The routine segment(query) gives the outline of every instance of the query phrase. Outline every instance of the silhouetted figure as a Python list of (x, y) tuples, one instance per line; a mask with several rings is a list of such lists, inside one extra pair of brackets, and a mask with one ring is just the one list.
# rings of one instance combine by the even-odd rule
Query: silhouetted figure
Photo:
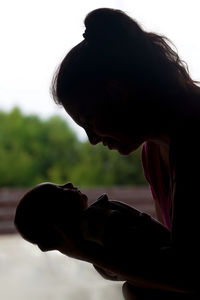
[[(134, 260), (141, 262), (138, 267), (131, 262), (132, 268), (131, 272), (125, 277), (128, 283), (124, 285), (124, 298), (143, 299), (152, 293), (152, 299), (157, 299), (155, 293), (160, 290), (158, 297), (163, 298), (169, 296), (169, 292), (173, 292), (175, 288), (185, 290), (185, 293), (192, 291), (198, 295), (199, 291), (199, 255), (200, 251), (199, 240), (199, 188), (200, 152), (199, 140), (200, 116), (200, 89), (191, 78), (184, 64), (175, 51), (171, 47), (168, 39), (163, 36), (145, 31), (132, 19), (121, 11), (105, 8), (95, 10), (88, 14), (85, 20), (86, 31), (83, 35), (84, 39), (69, 52), (63, 60), (56, 73), (53, 81), (52, 90), (55, 101), (62, 105), (75, 122), (84, 128), (92, 145), (101, 142), (110, 149), (115, 149), (126, 155), (132, 152), (144, 143), (142, 154), (142, 160), (145, 174), (151, 188), (161, 220), (171, 233), (169, 245), (144, 258), (138, 255)], [(173, 295), (174, 299), (193, 299), (191, 295), (184, 295), (180, 293)], [(151, 293), (149, 288), (154, 289)]]
[[(88, 200), (86, 195), (82, 193), (70, 183), (63, 185), (59, 185), (51, 183), (42, 183), (35, 187), (26, 194), (21, 199), (16, 211), (15, 222), (16, 227), (24, 239), (38, 246), (42, 251), (58, 250), (69, 256), (85, 260), (85, 257), (90, 262), (95, 264), (95, 258), (83, 256), (79, 248), (75, 249), (74, 244), (84, 246), (86, 251), (91, 251), (89, 247), (95, 247), (101, 255), (100, 268), (102, 262), (104, 265), (104, 257), (106, 254), (108, 266), (114, 259), (121, 260), (121, 256), (125, 256), (122, 258), (123, 264), (129, 264), (132, 257), (138, 253), (143, 252), (143, 255), (152, 251), (154, 252), (161, 247), (165, 247), (170, 241), (170, 233), (163, 225), (147, 214), (118, 201), (109, 200), (107, 195), (103, 194), (92, 204), (88, 206)], [(111, 275), (117, 278), (117, 273)], [(108, 274), (113, 271), (111, 267)]]
[[(169, 231), (160, 223), (147, 214), (141, 212), (136, 209), (118, 201), (109, 200), (107, 194), (102, 194), (94, 203), (88, 206), (88, 197), (70, 183), (63, 185), (59, 185), (51, 183), (42, 183), (35, 187), (22, 197), (17, 208), (15, 218), (15, 225), (23, 238), (32, 243), (37, 244), (42, 251), (48, 251), (58, 249), (66, 237), (79, 240), (86, 240), (101, 246), (109, 251), (115, 251), (128, 253), (130, 250), (130, 256), (134, 252), (141, 251), (142, 245), (144, 253), (149, 249), (155, 249), (166, 245), (169, 240)], [(130, 235), (134, 237), (134, 241), (130, 240)]]

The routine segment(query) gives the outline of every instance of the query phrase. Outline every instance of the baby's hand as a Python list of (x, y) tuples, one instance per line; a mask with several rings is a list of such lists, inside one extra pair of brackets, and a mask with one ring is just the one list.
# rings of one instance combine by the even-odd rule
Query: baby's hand
[(154, 249), (164, 245), (169, 242), (170, 234), (166, 228), (154, 219), (151, 216), (125, 204), (117, 201), (109, 201), (107, 195), (104, 194), (84, 212), (82, 224), (82, 234), (84, 239), (99, 244), (109, 251), (117, 249), (122, 253), (123, 251), (133, 253), (138, 253), (147, 249)]
[(82, 224), (81, 222), (82, 235), (84, 239), (89, 241), (94, 242), (103, 246), (103, 244), (104, 234), (107, 222), (110, 216), (113, 212), (110, 208), (109, 203), (108, 196), (104, 193), (100, 198), (87, 209), (85, 211), (83, 215)]

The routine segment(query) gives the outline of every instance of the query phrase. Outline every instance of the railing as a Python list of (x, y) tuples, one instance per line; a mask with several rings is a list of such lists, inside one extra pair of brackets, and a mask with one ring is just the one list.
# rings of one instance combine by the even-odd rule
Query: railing
[[(93, 202), (103, 193), (107, 193), (110, 199), (115, 200), (121, 201), (125, 203), (149, 214), (155, 217), (155, 210), (153, 201), (148, 186), (139, 186), (135, 187), (131, 186), (125, 187), (113, 187), (91, 188), (85, 188), (81, 189), (88, 197), (89, 203)], [(13, 222), (17, 205), (21, 198), (28, 190), (27, 188), (1, 188), (0, 191), (0, 234), (10, 234), (17, 233)]]

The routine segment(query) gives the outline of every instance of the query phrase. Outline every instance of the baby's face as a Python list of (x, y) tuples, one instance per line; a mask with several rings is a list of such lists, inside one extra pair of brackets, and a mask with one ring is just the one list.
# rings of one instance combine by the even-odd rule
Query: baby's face
[(58, 206), (60, 201), (65, 201), (66, 206), (66, 209), (69, 209), (71, 205), (75, 204), (82, 210), (86, 209), (88, 206), (88, 200), (87, 196), (80, 191), (77, 187), (74, 187), (72, 183), (67, 183), (63, 185), (53, 184), (55, 183), (50, 183), (46, 182), (48, 183), (43, 183), (38, 185), (35, 189), (39, 189), (41, 198), (43, 197), (50, 196), (50, 197), (55, 199), (55, 202), (57, 199), (57, 204)]
[(81, 216), (84, 210), (88, 207), (87, 200), (87, 196), (79, 191), (79, 190), (70, 183), (59, 185), (52, 183), (43, 183), (38, 185), (24, 196), (18, 206), (15, 219), (15, 223), (19, 231), (25, 239), (33, 243), (36, 243), (41, 249), (51, 250), (56, 249), (57, 244), (62, 240), (62, 236), (70, 234), (75, 235), (79, 232)]

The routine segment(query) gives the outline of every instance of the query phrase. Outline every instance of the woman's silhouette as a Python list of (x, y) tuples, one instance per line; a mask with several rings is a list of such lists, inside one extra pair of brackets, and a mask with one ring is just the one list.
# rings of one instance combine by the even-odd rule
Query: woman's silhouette
[(167, 299), (172, 296), (176, 299), (198, 299), (199, 243), (199, 190), (200, 148), (198, 139), (200, 123), (200, 89), (190, 77), (187, 69), (175, 51), (169, 44), (168, 39), (157, 34), (145, 31), (132, 19), (123, 12), (118, 10), (103, 8), (95, 10), (88, 14), (85, 20), (86, 31), (83, 35), (84, 39), (67, 54), (58, 69), (53, 80), (52, 90), (55, 101), (62, 105), (75, 122), (84, 128), (88, 136), (90, 142), (94, 145), (101, 142), (110, 149), (116, 149), (122, 154), (126, 155), (134, 151), (143, 143), (142, 160), (146, 177), (150, 184), (153, 195), (162, 217), (162, 221), (171, 232), (171, 239), (170, 246), (158, 249), (153, 257), (133, 257), (132, 266), (132, 272), (127, 278), (128, 283), (124, 284), (124, 295), (126, 299)]

